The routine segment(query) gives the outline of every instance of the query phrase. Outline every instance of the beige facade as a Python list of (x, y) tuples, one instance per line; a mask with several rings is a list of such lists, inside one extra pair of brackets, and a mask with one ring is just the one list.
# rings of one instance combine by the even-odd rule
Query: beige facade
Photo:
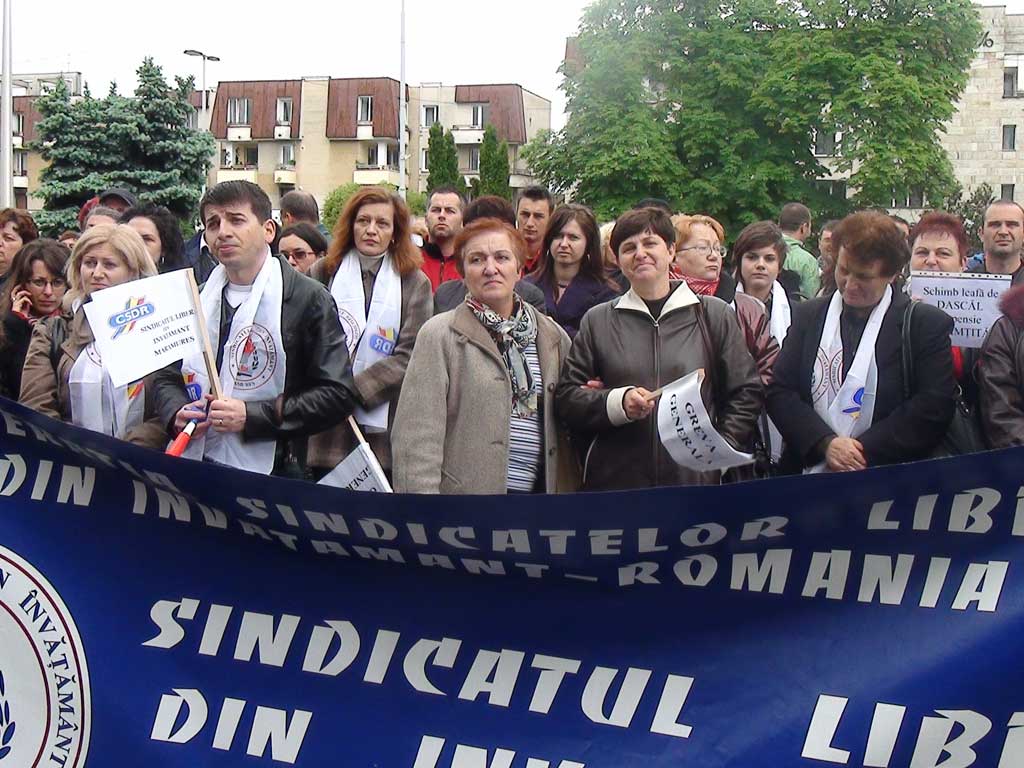
[[(210, 183), (243, 178), (258, 184), (267, 192), (276, 209), (283, 194), (292, 189), (308, 190), (322, 206), (330, 192), (344, 183), (400, 185), (397, 103), (385, 96), (398, 90), (397, 83), (387, 78), (352, 80), (308, 78), (302, 80), (292, 119), (298, 121), (298, 134), (279, 122), (271, 132), (257, 127), (264, 112), (289, 81), (261, 81), (221, 83), (211, 126), (218, 144), (216, 161), (210, 175)], [(430, 124), (436, 120), (453, 133), (457, 145), (460, 168), (468, 183), (479, 174), (479, 151), (485, 124), (493, 121), (500, 137), (509, 143), (510, 185), (516, 189), (534, 182), (521, 153), (522, 146), (551, 125), (551, 102), (516, 85), (455, 86), (424, 84), (407, 88), (407, 110), (406, 187), (412, 191), (426, 191), (428, 172), (427, 146)], [(228, 113), (227, 99), (250, 98), (252, 129), (218, 118)], [(374, 115), (370, 120), (358, 102), (372, 94)], [(290, 155), (282, 155), (282, 146), (291, 144)], [(230, 86), (231, 96), (224, 95)]]
[(958, 104), (958, 112), (949, 124), (943, 144), (950, 156), (957, 178), (968, 193), (983, 183), (988, 183), (996, 195), (1019, 201), (1024, 200), (1024, 76), (1024, 14), (1007, 14), (1005, 7), (978, 7), (984, 31), (970, 70), (970, 80)]

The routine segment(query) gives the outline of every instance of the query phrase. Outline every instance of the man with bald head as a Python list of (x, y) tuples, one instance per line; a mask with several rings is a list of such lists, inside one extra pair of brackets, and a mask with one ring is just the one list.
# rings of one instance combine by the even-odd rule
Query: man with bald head
[(1024, 240), (1024, 209), (1016, 201), (1000, 200), (990, 204), (985, 212), (980, 234), (983, 243), (984, 255), (983, 262), (967, 271), (977, 273), (1012, 275), (1012, 286), (1024, 281), (1024, 272), (1021, 268), (1022, 264), (1021, 251)]
[(283, 227), (288, 227), (301, 222), (308, 223), (314, 226), (330, 242), (331, 234), (321, 222), (318, 206), (315, 197), (310, 193), (298, 190), (288, 191), (281, 199), (280, 204), (281, 223)]

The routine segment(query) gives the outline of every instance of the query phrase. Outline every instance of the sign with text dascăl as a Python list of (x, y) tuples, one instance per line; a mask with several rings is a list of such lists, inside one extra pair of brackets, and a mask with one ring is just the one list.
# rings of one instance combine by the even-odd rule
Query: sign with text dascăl
[(85, 309), (104, 366), (115, 386), (123, 386), (195, 352), (201, 352), (201, 341), (188, 278), (188, 269), (168, 273), (122, 284), (94, 293)]
[(909, 291), (913, 297), (942, 310), (953, 319), (955, 324), (951, 339), (954, 346), (980, 348), (989, 330), (1002, 313), (999, 308), (999, 299), (1010, 286), (1011, 276), (1005, 275), (912, 271)]

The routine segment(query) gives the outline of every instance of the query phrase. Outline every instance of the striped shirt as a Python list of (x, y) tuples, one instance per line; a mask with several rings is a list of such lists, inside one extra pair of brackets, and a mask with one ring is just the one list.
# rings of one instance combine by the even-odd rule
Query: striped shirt
[[(544, 447), (542, 418), (539, 410), (530, 417), (518, 417), (514, 414), (510, 415), (509, 438), (509, 456), (507, 472), (507, 491), (533, 492), (539, 475), (543, 468), (543, 451)], [(543, 402), (543, 384), (536, 345), (532, 342), (523, 352), (530, 371), (533, 384), (533, 391), (537, 396), (538, 406)]]

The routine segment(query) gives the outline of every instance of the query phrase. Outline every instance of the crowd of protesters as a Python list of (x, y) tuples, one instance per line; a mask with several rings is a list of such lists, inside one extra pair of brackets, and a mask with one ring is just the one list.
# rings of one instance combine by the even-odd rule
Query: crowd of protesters
[[(164, 207), (139, 203), (128, 189), (108, 189), (82, 207), (78, 231), (42, 239), (30, 214), (11, 208), (0, 212), (0, 394), (52, 417), (160, 451), (188, 425), (195, 430), (187, 457), (268, 474), (318, 481), (366, 439), (397, 492), (469, 494), (548, 493), (733, 482), (782, 474), (847, 471), (1024, 443), (1024, 208), (1004, 199), (988, 205), (981, 228), (982, 253), (973, 260), (961, 219), (941, 211), (927, 212), (913, 227), (881, 211), (863, 211), (819, 226), (817, 257), (808, 249), (813, 229), (812, 213), (799, 202), (783, 205), (776, 221), (756, 221), (734, 234), (702, 212), (676, 212), (664, 201), (648, 199), (603, 226), (584, 205), (560, 204), (541, 186), (523, 189), (514, 204), (489, 195), (469, 202), (453, 187), (431, 191), (424, 220), (416, 220), (401, 197), (383, 188), (365, 187), (351, 197), (328, 233), (312, 196), (296, 190), (283, 196), (278, 224), (266, 193), (248, 182), (225, 182), (208, 189), (200, 204), (201, 230), (186, 243), (177, 218)], [(215, 398), (203, 356), (186, 359), (125, 387), (114, 387), (98, 354), (83, 306), (95, 291), (179, 268), (193, 270), (202, 286), (198, 308), (209, 329), (222, 392)], [(700, 394), (719, 434), (756, 461), (727, 473), (694, 471), (676, 464), (658, 437), (657, 413), (659, 389), (700, 368), (705, 372)], [(952, 346), (953, 319), (915, 297), (909, 271), (1010, 275), (999, 318), (980, 349)]]

